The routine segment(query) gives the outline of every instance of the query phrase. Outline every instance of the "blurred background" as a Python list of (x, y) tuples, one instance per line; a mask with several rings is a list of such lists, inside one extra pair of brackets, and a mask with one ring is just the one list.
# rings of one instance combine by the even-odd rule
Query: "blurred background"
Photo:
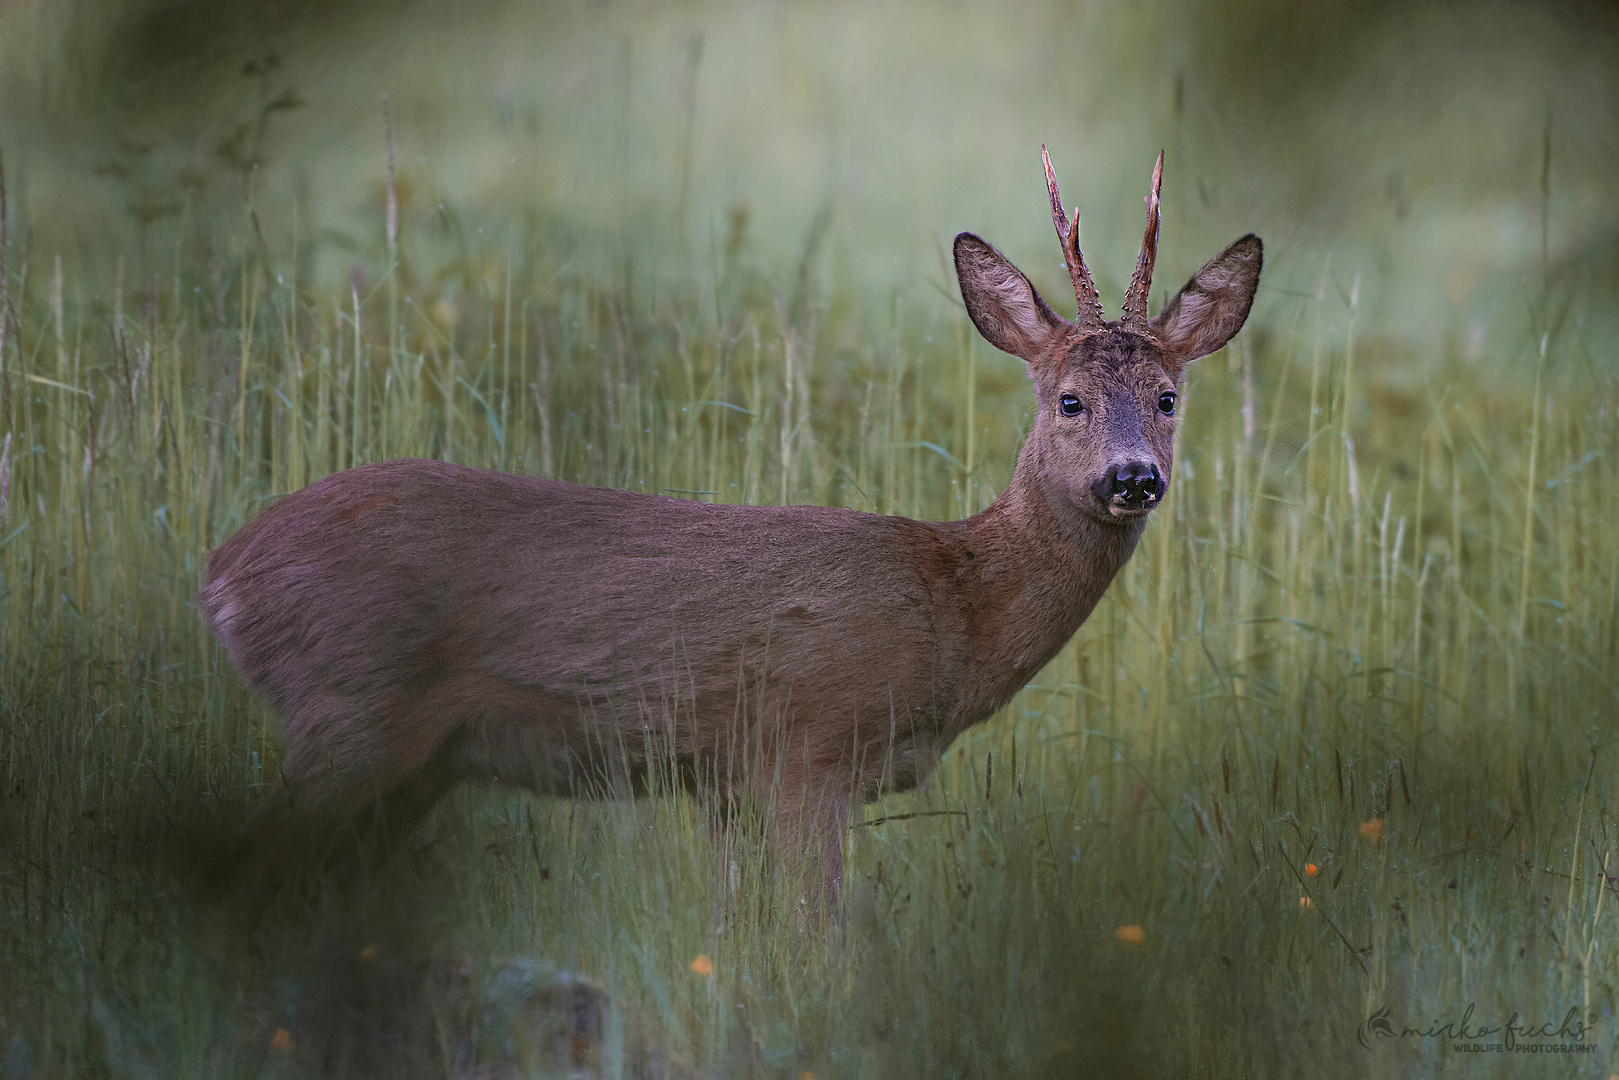
[(535, 219), (569, 265), (620, 287), (630, 268), (653, 288), (698, 288), (724, 254), (744, 248), (786, 290), (802, 266), (833, 294), (930, 297), (947, 282), (942, 257), (955, 231), (976, 230), (1009, 253), (1060, 307), (1069, 299), (1042, 192), (1038, 146), (1049, 143), (1068, 201), (1080, 204), (1087, 256), (1110, 309), (1120, 301), (1139, 240), (1142, 195), (1156, 150), (1167, 149), (1161, 295), (1231, 239), (1253, 229), (1267, 241), (1266, 298), (1360, 286), (1361, 318), (1385, 335), (1451, 342), (1464, 357), (1525, 347), (1526, 289), (1614, 290), (1619, 214), (1612, 197), (1619, 154), (1619, 9), (1604, 3), (1171, 3), (517, 3), (510, 0), (0, 0), (0, 146), (21, 243), (84, 268), (123, 252), (131, 275), (160, 274), (186, 217), (235, 234), (251, 205), (276, 256), (297, 244), (309, 272), (333, 281), (384, 246), (384, 99), (391, 103), (404, 252), (428, 261), (460, 244), (436, 219), (442, 205), (466, 231)]
[[(1295, 1075), (1454, 1075), (1448, 1046), (1356, 1046), (1367, 1017), (1587, 1017), (1601, 1052), (1567, 1058), (1571, 1075), (1612, 1077), (1619, 959), (1612, 930), (1619, 845), (1619, 427), (1619, 7), (1591, 2), (766, 3), (464, 0), (0, 0), (0, 972), (0, 1073), (10, 1076), (531, 1076), (515, 1046), (604, 1075), (777, 1077)], [(1153, 156), (1167, 152), (1155, 306), (1235, 237), (1260, 233), (1267, 264), (1248, 329), (1187, 375), (1173, 489), (1134, 558), (1069, 645), (1002, 713), (959, 737), (925, 789), (866, 807), (847, 837), (846, 905), (828, 934), (805, 933), (793, 860), (735, 830), (714, 837), (684, 794), (590, 804), (461, 787), (418, 837), (373, 869), (332, 860), (267, 891), (263, 918), (230, 924), (196, 886), (278, 769), (276, 721), (244, 688), (192, 607), (204, 554), (278, 496), (365, 461), (415, 455), (690, 498), (761, 504), (812, 502), (939, 519), (981, 510), (1006, 481), (1033, 407), (1022, 365), (975, 339), (947, 263), (953, 234), (974, 230), (1011, 256), (1062, 313), (1074, 310), (1042, 183), (1039, 145), (1049, 147), (1107, 310), (1116, 314), (1137, 253)], [(616, 1072), (603, 1031), (557, 1025), (589, 998), (620, 1010)], [(1468, 1074), (1517, 1076), (1509, 1054)]]

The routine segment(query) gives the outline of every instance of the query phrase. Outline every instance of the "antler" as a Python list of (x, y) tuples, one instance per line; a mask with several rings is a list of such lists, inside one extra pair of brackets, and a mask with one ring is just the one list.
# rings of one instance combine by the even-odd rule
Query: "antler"
[(1153, 173), (1150, 193), (1145, 199), (1147, 207), (1147, 222), (1136, 268), (1124, 304), (1123, 326), (1142, 334), (1148, 333), (1148, 300), (1155, 261), (1160, 219), (1160, 194), (1164, 155), (1160, 150)]
[(1067, 267), (1075, 290), (1078, 309), (1076, 323), (1083, 330), (1090, 333), (1102, 331), (1105, 322), (1102, 308), (1096, 288), (1084, 263), (1078, 244), (1079, 214), (1076, 206), (1072, 221), (1067, 218), (1062, 204), (1057, 182), (1047, 149), (1043, 143), (1042, 155), (1051, 203), (1054, 223)]

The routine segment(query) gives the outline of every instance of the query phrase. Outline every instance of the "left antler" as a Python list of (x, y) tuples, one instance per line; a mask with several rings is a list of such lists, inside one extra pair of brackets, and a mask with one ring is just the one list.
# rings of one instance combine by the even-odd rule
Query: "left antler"
[(1148, 301), (1155, 261), (1160, 219), (1160, 194), (1164, 155), (1161, 151), (1157, 159), (1153, 173), (1150, 192), (1145, 200), (1147, 207), (1147, 222), (1137, 264), (1124, 304), (1123, 326), (1143, 334), (1148, 331)]

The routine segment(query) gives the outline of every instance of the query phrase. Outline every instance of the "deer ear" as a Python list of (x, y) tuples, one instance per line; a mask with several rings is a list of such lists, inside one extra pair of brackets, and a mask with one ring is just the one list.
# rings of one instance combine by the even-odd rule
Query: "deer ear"
[(961, 233), (954, 240), (954, 259), (963, 299), (972, 322), (989, 343), (1032, 364), (1044, 354), (1053, 337), (1068, 328), (1069, 324), (1054, 313), (1023, 274), (989, 244), (973, 234)]
[(1262, 266), (1262, 243), (1258, 237), (1249, 233), (1202, 267), (1149, 325), (1161, 348), (1167, 365), (1177, 374), (1190, 362), (1219, 350), (1241, 329), (1251, 309)]

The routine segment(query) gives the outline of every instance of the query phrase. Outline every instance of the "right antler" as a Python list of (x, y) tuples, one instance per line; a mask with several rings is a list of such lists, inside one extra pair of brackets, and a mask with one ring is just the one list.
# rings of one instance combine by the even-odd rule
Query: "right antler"
[(1057, 182), (1047, 149), (1043, 143), (1042, 154), (1055, 226), (1068, 270), (1075, 290), (1078, 307), (1076, 324), (1088, 334), (1103, 331), (1105, 322), (1097, 290), (1085, 265), (1078, 245), (1079, 215), (1077, 206), (1070, 222), (1063, 208)]

